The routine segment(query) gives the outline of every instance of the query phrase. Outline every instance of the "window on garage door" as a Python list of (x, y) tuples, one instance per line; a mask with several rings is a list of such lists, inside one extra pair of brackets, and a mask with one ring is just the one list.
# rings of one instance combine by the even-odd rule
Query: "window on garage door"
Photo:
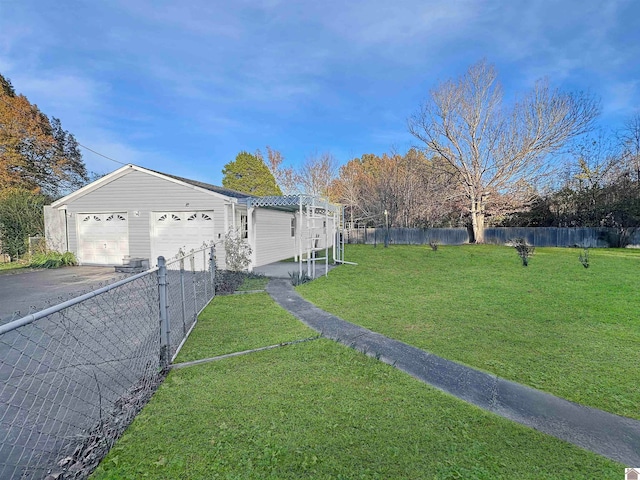
[(151, 248), (152, 254), (151, 263), (156, 265), (158, 256), (163, 256), (167, 259), (175, 257), (180, 250), (187, 251), (200, 248), (205, 243), (214, 242), (214, 230), (213, 211), (199, 211), (175, 212), (152, 212), (151, 219)]

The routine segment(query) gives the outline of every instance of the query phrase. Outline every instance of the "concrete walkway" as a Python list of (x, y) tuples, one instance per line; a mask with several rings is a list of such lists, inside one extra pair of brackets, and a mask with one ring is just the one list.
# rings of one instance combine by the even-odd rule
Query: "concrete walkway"
[(287, 280), (272, 279), (267, 286), (267, 291), (275, 301), (307, 325), (326, 337), (363, 352), (397, 368), (428, 384), (488, 411), (546, 433), (632, 467), (640, 465), (640, 421), (615, 415), (593, 408), (583, 406), (566, 400), (439, 357), (430, 353), (347, 322), (318, 308), (298, 295)]

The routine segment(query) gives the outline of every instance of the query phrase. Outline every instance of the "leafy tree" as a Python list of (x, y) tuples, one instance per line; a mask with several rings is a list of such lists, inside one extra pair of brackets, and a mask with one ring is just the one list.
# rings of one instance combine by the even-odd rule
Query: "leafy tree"
[(28, 251), (28, 237), (44, 234), (43, 206), (46, 202), (46, 196), (21, 188), (9, 188), (0, 190), (0, 245), (2, 253), (7, 253), (13, 260), (22, 256)]
[(242, 151), (237, 155), (235, 160), (226, 164), (222, 172), (224, 176), (222, 182), (224, 187), (252, 195), (257, 196), (282, 195), (282, 192), (278, 186), (273, 175), (261, 157)]
[(409, 120), (409, 132), (422, 142), (426, 151), (445, 160), (456, 173), (455, 179), (464, 191), (472, 223), (476, 243), (484, 243), (485, 215), (495, 193), (508, 193), (521, 187), (530, 186), (542, 170), (550, 154), (555, 153), (570, 140), (588, 130), (599, 111), (598, 103), (589, 95), (565, 93), (550, 88), (547, 82), (539, 81), (522, 99), (511, 106), (504, 106), (501, 90), (494, 67), (482, 61), (470, 67), (464, 76), (442, 83), (430, 92), (430, 97)]
[(62, 128), (60, 120), (55, 118), (50, 119), (38, 109), (37, 105), (32, 105), (24, 95), (17, 95), (9, 80), (0, 75), (0, 188), (16, 187), (31, 190), (38, 190), (51, 197), (57, 197), (85, 184), (88, 180), (85, 166), (75, 138), (72, 134)]

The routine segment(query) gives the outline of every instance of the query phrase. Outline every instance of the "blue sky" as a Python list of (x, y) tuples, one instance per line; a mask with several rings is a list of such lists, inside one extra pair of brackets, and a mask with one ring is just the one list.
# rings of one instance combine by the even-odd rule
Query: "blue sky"
[[(455, 0), (381, 1), (184, 1), (0, 0), (0, 72), (48, 115), (58, 116), (79, 142), (120, 161), (218, 184), (223, 166), (241, 150), (254, 151), (268, 145), (282, 152), (288, 164), (297, 165), (310, 155), (331, 152), (341, 164), (364, 153), (403, 152), (415, 144), (406, 127), (406, 120), (439, 82), (461, 75), (470, 65), (483, 58), (496, 65), (507, 99), (526, 91), (539, 78), (548, 77), (552, 85), (571, 91), (588, 90), (602, 99), (601, 123), (614, 129), (640, 110), (640, 2), (636, 0), (508, 1)], [(90, 170), (106, 173), (120, 166), (85, 150), (84, 160)]]

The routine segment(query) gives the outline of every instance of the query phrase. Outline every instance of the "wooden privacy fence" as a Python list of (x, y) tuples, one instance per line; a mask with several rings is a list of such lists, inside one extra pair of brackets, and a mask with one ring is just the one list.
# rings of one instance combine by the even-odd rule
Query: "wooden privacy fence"
[[(628, 244), (633, 245), (640, 245), (640, 229), (635, 229), (624, 239), (618, 229), (610, 228), (583, 227), (575, 228), (549, 227), (493, 227), (485, 229), (485, 242), (492, 244), (505, 244), (516, 238), (524, 238), (530, 245), (542, 247), (581, 247), (600, 248), (624, 246)], [(346, 243), (359, 244), (384, 244), (387, 237), (389, 244), (423, 245), (435, 242), (441, 245), (458, 245), (470, 242), (470, 235), (468, 229), (464, 228), (355, 228), (346, 230)]]

